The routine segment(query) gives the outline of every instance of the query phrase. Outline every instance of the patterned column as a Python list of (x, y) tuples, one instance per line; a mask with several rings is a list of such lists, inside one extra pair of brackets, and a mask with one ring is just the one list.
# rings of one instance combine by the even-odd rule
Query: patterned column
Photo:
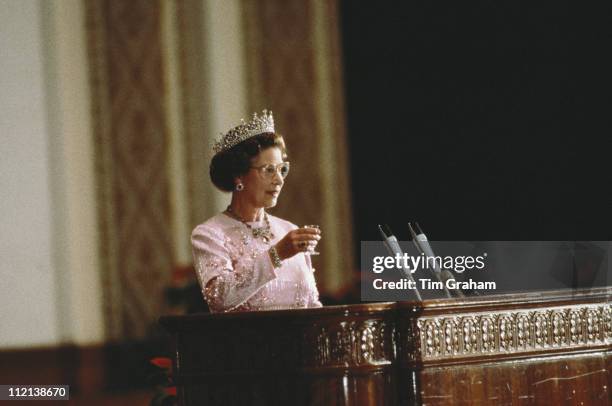
[(86, 13), (92, 88), (94, 135), (95, 139), (98, 198), (98, 212), (101, 241), (101, 253), (107, 339), (144, 337), (160, 315), (163, 304), (163, 287), (167, 284), (174, 261), (171, 238), (171, 216), (168, 193), (167, 147), (164, 103), (165, 99), (160, 20), (161, 1), (141, 0), (122, 1), (102, 0), (86, 0)]

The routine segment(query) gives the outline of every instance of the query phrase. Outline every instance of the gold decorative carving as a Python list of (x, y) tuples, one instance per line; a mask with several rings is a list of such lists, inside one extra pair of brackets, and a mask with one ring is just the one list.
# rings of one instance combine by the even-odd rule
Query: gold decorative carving
[(604, 336), (607, 341), (612, 341), (612, 307), (608, 306), (604, 308), (603, 314)]
[(502, 353), (507, 354), (554, 349), (571, 349), (612, 344), (612, 304), (608, 305), (591, 305), (569, 306), (540, 309), (533, 309), (480, 313), (458, 314), (450, 316), (422, 316), (416, 322), (420, 346), (419, 351), (415, 353), (422, 360), (465, 358)]
[(567, 341), (566, 321), (564, 317), (563, 312), (557, 311), (552, 313), (552, 345), (557, 347), (561, 347)]
[(501, 316), (498, 321), (499, 325), (499, 348), (500, 352), (504, 352), (511, 351), (516, 348), (514, 343), (515, 337), (515, 331), (512, 318), (508, 316)]

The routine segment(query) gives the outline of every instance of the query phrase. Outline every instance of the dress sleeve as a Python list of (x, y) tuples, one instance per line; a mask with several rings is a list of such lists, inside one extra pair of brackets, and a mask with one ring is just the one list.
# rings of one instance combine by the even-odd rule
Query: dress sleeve
[(232, 257), (225, 243), (226, 236), (221, 231), (201, 226), (196, 228), (192, 234), (192, 243), (194, 262), (197, 275), (204, 297), (210, 308), (211, 312), (223, 312), (231, 310), (245, 302), (268, 282), (276, 278), (273, 265), (266, 250), (255, 251), (252, 247), (245, 247), (245, 251), (240, 255)]

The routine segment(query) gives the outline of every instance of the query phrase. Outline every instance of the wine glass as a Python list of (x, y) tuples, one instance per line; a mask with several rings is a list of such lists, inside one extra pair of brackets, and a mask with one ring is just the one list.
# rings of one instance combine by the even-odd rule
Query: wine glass
[[(305, 255), (320, 255), (319, 251), (318, 253), (314, 248), (312, 248), (307, 251), (304, 252)], [(301, 227), (304, 228), (310, 228), (320, 230), (320, 226), (318, 225), (305, 225)]]

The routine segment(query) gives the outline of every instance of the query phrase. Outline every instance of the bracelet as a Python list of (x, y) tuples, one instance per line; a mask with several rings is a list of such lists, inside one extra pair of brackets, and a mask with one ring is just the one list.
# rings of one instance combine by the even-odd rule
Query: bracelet
[(282, 265), (282, 260), (281, 260), (275, 247), (273, 246), (268, 250), (270, 258), (272, 262), (274, 268), (280, 268)]

